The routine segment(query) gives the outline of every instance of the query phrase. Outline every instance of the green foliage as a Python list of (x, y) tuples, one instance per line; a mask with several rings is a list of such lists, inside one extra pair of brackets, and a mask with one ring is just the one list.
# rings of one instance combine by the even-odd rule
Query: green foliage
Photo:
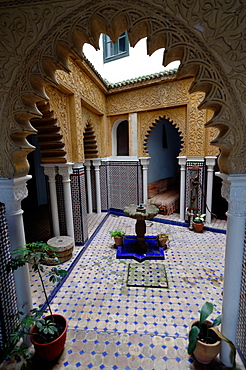
[(215, 327), (221, 324), (222, 316), (223, 315), (219, 315), (213, 322), (212, 325), (207, 325), (205, 322), (209, 316), (213, 312), (213, 308), (214, 308), (213, 304), (209, 302), (207, 302), (202, 306), (200, 314), (200, 318), (197, 325), (192, 326), (192, 327), (189, 333), (189, 339), (188, 337), (189, 342), (188, 347), (188, 354), (191, 355), (194, 351), (195, 350), (199, 334), (200, 334), (202, 325), (206, 327), (205, 334), (205, 339), (210, 337), (210, 330), (212, 330), (217, 334), (219, 338), (224, 340), (229, 343), (230, 346), (232, 350), (233, 356), (233, 368), (235, 368), (235, 358), (236, 350), (234, 344), (220, 333), (220, 331)]
[(126, 234), (124, 232), (117, 229), (113, 231), (109, 231), (111, 237), (122, 237)]
[[(37, 309), (32, 309), (28, 315), (20, 320), (20, 316), (24, 314), (21, 311), (14, 315), (18, 318), (18, 324), (16, 324), (8, 342), (5, 346), (4, 352), (2, 356), (2, 361), (7, 358), (14, 358), (17, 362), (21, 357), (25, 361), (23, 364), (21, 369), (25, 369), (25, 365), (31, 358), (32, 354), (27, 352), (27, 347), (19, 343), (25, 335), (31, 335), (31, 328), (36, 324), (38, 331), (37, 333), (33, 333), (33, 335), (38, 335), (44, 338), (47, 335), (52, 335), (58, 332), (49, 303), (42, 275), (45, 271), (43, 264), (46, 258), (57, 258), (54, 252), (57, 249), (42, 242), (33, 242), (14, 250), (12, 256), (6, 268), (8, 272), (16, 270), (20, 267), (24, 266), (27, 262), (30, 265), (34, 272), (37, 272), (41, 282), (45, 297), (46, 302), (52, 318), (48, 320), (43, 319), (42, 317), (46, 311), (40, 307)], [(48, 273), (50, 282), (57, 283), (66, 275), (67, 271), (53, 266)], [(57, 261), (59, 263), (58, 258)]]
[(200, 214), (202, 215), (198, 214), (197, 214), (195, 218), (194, 217), (193, 222), (198, 223), (203, 223), (205, 222), (206, 214)]
[(40, 319), (40, 320), (36, 322), (36, 326), (38, 327), (39, 331), (39, 333), (48, 334), (52, 334), (52, 335), (58, 332), (58, 328), (55, 325), (52, 320), (50, 320)]
[(13, 331), (7, 343), (4, 344), (4, 349), (0, 359), (0, 364), (6, 359), (11, 359), (17, 361), (15, 362), (23, 361), (21, 368), (21, 370), (26, 369), (27, 365), (32, 361), (33, 353), (29, 351), (28, 347), (23, 343), (23, 337), (26, 335), (30, 335), (31, 329), (35, 324), (42, 316), (46, 311), (40, 308), (38, 309), (32, 309), (29, 315), (21, 319), (20, 317), (23, 316), (23, 312), (18, 312), (15, 314), (10, 316), (10, 319), (18, 318), (18, 322), (14, 326)]
[(157, 237), (160, 241), (161, 240), (165, 239), (169, 237), (170, 233), (163, 233), (165, 232), (158, 234)]

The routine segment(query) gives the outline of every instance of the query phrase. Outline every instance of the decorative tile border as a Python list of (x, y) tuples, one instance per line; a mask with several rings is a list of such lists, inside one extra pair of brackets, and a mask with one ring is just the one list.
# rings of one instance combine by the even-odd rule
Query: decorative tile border
[(84, 168), (77, 168), (73, 169), (73, 173), (71, 176), (71, 188), (72, 196), (73, 218), (74, 223), (75, 245), (83, 245), (88, 238), (88, 232), (87, 209), (86, 193), (85, 180), (85, 175)]
[(14, 276), (12, 272), (7, 272), (6, 266), (10, 259), (10, 243), (8, 235), (8, 228), (7, 223), (5, 217), (5, 208), (4, 204), (0, 203), (0, 238), (1, 242), (0, 265), (0, 292), (1, 290), (0, 299), (0, 350), (3, 349), (3, 345), (7, 342), (15, 324), (16, 324), (18, 319), (10, 316), (18, 312), (17, 304), (17, 298), (15, 288)]

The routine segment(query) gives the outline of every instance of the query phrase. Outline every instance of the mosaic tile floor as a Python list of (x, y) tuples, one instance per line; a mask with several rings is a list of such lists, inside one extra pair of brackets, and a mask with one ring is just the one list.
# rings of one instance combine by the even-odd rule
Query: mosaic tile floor
[[(84, 369), (127, 370), (136, 369), (140, 370), (203, 369), (223, 369), (217, 360), (208, 366), (200, 365), (187, 355), (188, 323), (194, 318), (199, 317), (199, 310), (205, 301), (210, 300), (215, 306), (214, 316), (221, 313), (225, 234), (206, 231), (201, 234), (196, 234), (185, 227), (169, 225), (153, 221), (147, 221), (147, 235), (155, 235), (161, 232), (170, 232), (170, 244), (166, 252), (166, 260), (157, 262), (164, 265), (167, 273), (169, 289), (147, 287), (128, 287), (126, 283), (129, 263), (137, 263), (133, 260), (119, 260), (115, 258), (116, 250), (113, 245), (113, 241), (109, 234), (109, 230), (120, 229), (131, 235), (135, 233), (135, 221), (127, 217), (101, 214), (89, 216), (90, 235), (94, 236), (83, 254), (79, 257), (80, 248), (76, 248), (73, 259), (64, 264), (65, 268), (73, 268), (63, 285), (52, 300), (53, 311), (62, 313), (70, 321), (65, 350), (57, 362), (50, 364), (43, 364), (39, 361), (34, 364), (34, 370)], [(37, 284), (36, 276), (32, 274), (31, 282), (34, 305), (44, 302), (41, 289)], [(95, 229), (106, 216), (102, 227), (94, 233)], [(238, 358), (237, 369), (245, 369)], [(141, 265), (147, 265), (150, 261), (145, 261)]]

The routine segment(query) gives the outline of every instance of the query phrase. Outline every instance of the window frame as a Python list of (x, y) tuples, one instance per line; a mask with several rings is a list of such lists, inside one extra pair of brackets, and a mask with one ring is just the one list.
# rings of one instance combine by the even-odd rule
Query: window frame
[[(127, 32), (126, 30), (125, 32), (121, 34), (116, 43), (113, 43), (109, 37), (108, 35), (103, 34), (103, 62), (106, 63), (125, 57), (129, 56), (129, 42)], [(119, 52), (119, 40), (123, 38), (125, 38), (125, 49), (123, 52)], [(114, 54), (112, 55), (108, 55), (108, 44), (114, 45), (113, 46), (114, 50)]]

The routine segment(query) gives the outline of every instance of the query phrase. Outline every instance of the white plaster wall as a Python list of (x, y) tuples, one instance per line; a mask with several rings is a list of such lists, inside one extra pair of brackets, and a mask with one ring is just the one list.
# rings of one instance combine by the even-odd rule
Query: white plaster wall
[(102, 77), (112, 83), (114, 83), (126, 80), (159, 72), (176, 68), (179, 66), (179, 61), (170, 63), (165, 69), (162, 64), (163, 60), (163, 54), (164, 48), (160, 49), (155, 52), (150, 56), (147, 55), (146, 38), (139, 41), (134, 48), (130, 47), (129, 56), (110, 62), (104, 64), (103, 61), (102, 34), (99, 42), (100, 50), (96, 51), (90, 44), (84, 44), (83, 51), (87, 59), (91, 62)]

